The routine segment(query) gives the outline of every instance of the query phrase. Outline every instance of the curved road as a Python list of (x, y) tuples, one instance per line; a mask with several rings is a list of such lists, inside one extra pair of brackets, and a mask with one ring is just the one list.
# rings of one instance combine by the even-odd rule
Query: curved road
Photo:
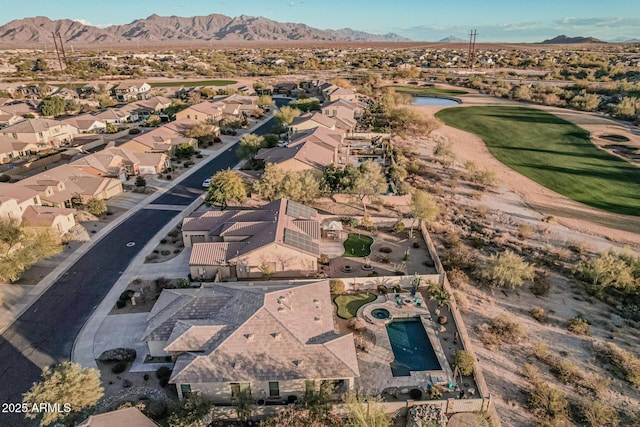
[[(2, 411), (5, 403), (22, 403), (22, 394), (30, 389), (32, 383), (39, 380), (42, 368), (69, 359), (74, 341), (84, 324), (137, 254), (156, 234), (163, 226), (180, 212), (153, 207), (156, 205), (173, 205), (186, 206), (202, 193), (201, 182), (218, 171), (236, 165), (239, 160), (233, 147), (213, 159), (147, 206), (132, 215), (94, 245), (41, 295), (39, 299), (14, 322), (0, 337), (0, 426), (14, 427), (35, 425), (34, 421), (26, 420), (23, 414), (11, 414)], [(258, 134), (267, 134), (274, 124), (273, 118), (252, 132)], [(127, 247), (126, 243), (134, 241), (135, 246)]]

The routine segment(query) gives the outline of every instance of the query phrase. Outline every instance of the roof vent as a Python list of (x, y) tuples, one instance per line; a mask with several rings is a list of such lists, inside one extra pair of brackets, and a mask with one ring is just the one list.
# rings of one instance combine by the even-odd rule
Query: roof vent
[(315, 316), (314, 319), (316, 321), (320, 321), (321, 319), (321, 317), (319, 316)]
[(298, 367), (303, 367), (304, 363), (303, 360), (297, 359), (299, 360), (294, 360), (293, 363), (295, 365)]
[(244, 335), (247, 341), (249, 342), (253, 342), (255, 339), (255, 337), (253, 333), (249, 333)]
[(270, 335), (276, 340), (281, 340), (282, 338), (282, 334), (279, 332), (275, 332)]

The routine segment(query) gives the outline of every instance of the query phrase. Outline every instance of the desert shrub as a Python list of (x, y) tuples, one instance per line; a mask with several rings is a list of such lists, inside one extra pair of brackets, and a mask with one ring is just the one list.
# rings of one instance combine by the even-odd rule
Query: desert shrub
[(167, 180), (171, 180), (172, 178), (172, 176), (168, 174), (167, 173), (166, 178)]
[(338, 295), (343, 294), (345, 291), (345, 285), (343, 281), (339, 279), (333, 279), (329, 281), (330, 291), (331, 294)]
[(583, 241), (572, 241), (570, 242), (569, 243), (568, 248), (573, 252), (580, 255), (585, 255), (592, 250), (591, 249), (591, 248), (587, 242)]
[(470, 375), (473, 373), (475, 366), (475, 360), (474, 356), (470, 353), (464, 350), (460, 350), (455, 353), (454, 358), (454, 366), (457, 366), (461, 375), (466, 376)]
[(542, 361), (546, 361), (548, 359), (549, 355), (548, 348), (545, 342), (543, 341), (538, 341), (534, 347), (533, 352), (536, 358), (537, 358)]
[(529, 395), (527, 402), (528, 407), (531, 413), (539, 419), (545, 421), (555, 421), (560, 425), (568, 419), (568, 400), (565, 393), (548, 385), (546, 382), (537, 382)]
[(457, 268), (452, 268), (447, 274), (449, 282), (453, 288), (457, 288), (469, 282), (469, 278), (467, 274), (461, 270)]
[(413, 242), (412, 246), (415, 250), (416, 249), (420, 248), (420, 244), (417, 242)]
[(577, 365), (573, 363), (566, 359), (548, 359), (547, 362), (550, 367), (550, 371), (553, 376), (563, 383), (567, 384), (576, 385), (580, 382), (582, 378), (582, 374)]
[(481, 339), (485, 344), (490, 346), (494, 345), (498, 346), (501, 344), (516, 344), (522, 341), (526, 338), (526, 333), (523, 329), (520, 323), (512, 321), (507, 315), (499, 315), (490, 322), (486, 331), (481, 334)]
[(330, 259), (328, 255), (326, 254), (321, 254), (320, 256), (319, 263), (322, 265), (329, 265), (330, 261)]
[(523, 377), (524, 377), (531, 382), (534, 383), (538, 382), (540, 379), (540, 375), (539, 371), (537, 367), (531, 364), (527, 363), (525, 363), (522, 368), (522, 373)]
[(356, 331), (362, 331), (366, 329), (366, 321), (363, 319), (359, 317), (352, 317), (347, 323), (348, 327), (353, 330)]
[(387, 293), (388, 291), (388, 289), (385, 285), (381, 284), (377, 286), (377, 290), (379, 294), (383, 295)]
[(176, 254), (180, 253), (182, 251), (179, 249), (174, 249), (173, 253)]
[(116, 374), (120, 374), (124, 372), (126, 369), (126, 364), (123, 362), (117, 362), (111, 369), (112, 373)]
[(165, 244), (167, 243), (167, 239), (161, 239), (160, 242), (161, 244)]
[(585, 398), (580, 401), (579, 408), (580, 415), (583, 421), (587, 423), (588, 426), (597, 427), (616, 427), (620, 425), (619, 417), (617, 411), (607, 403), (597, 399), (591, 399)]
[(432, 400), (438, 400), (442, 398), (442, 393), (438, 387), (432, 387), (428, 390), (429, 396), (429, 398)]
[(398, 221), (393, 225), (392, 230), (392, 232), (396, 233), (400, 233), (404, 231), (405, 230), (405, 226), (404, 222), (400, 221)]
[(476, 257), (474, 252), (465, 245), (460, 244), (457, 247), (448, 249), (444, 251), (441, 260), (444, 265), (451, 269), (457, 268), (458, 269), (464, 269), (469, 268), (475, 264)]
[(443, 239), (443, 245), (447, 248), (454, 248), (460, 245), (461, 243), (461, 237), (459, 233), (457, 232), (449, 232), (447, 233), (446, 233)]
[(392, 253), (392, 249), (389, 247), (383, 246), (379, 248), (378, 251), (382, 253)]
[(604, 344), (594, 344), (594, 348), (596, 357), (605, 363), (611, 364), (617, 372), (621, 374), (625, 380), (635, 385), (640, 385), (640, 359), (633, 354), (621, 348), (613, 343), (606, 343)]
[(534, 231), (532, 226), (528, 224), (520, 224), (518, 227), (518, 236), (521, 240), (525, 240), (529, 239), (533, 235), (533, 231)]
[(126, 300), (120, 300), (120, 299), (116, 301), (116, 307), (120, 309), (120, 308), (124, 308), (126, 305)]
[(460, 311), (465, 312), (467, 311), (469, 307), (469, 303), (466, 295), (463, 293), (457, 290), (453, 291), (453, 296), (457, 306)]
[(488, 211), (488, 207), (485, 205), (478, 205), (476, 208), (478, 215), (481, 218), (485, 218), (487, 215)]
[(523, 284), (525, 280), (532, 280), (535, 276), (533, 266), (525, 261), (517, 254), (508, 249), (501, 253), (491, 255), (484, 264), (478, 270), (478, 276), (495, 286), (510, 289), (518, 288)]
[(532, 293), (537, 296), (548, 296), (551, 287), (550, 282), (548, 278), (545, 274), (541, 273), (536, 273), (533, 279), (533, 284), (529, 287)]
[(577, 335), (590, 335), (590, 329), (589, 322), (585, 319), (580, 316), (578, 316), (568, 319), (567, 324), (567, 330)]
[(539, 322), (542, 323), (546, 322), (548, 320), (548, 316), (546, 312), (543, 308), (538, 307), (534, 307), (536, 308), (531, 309), (530, 313), (533, 318)]
[(168, 250), (163, 250), (159, 253), (161, 253), (161, 255), (166, 256), (170, 254), (172, 252)]

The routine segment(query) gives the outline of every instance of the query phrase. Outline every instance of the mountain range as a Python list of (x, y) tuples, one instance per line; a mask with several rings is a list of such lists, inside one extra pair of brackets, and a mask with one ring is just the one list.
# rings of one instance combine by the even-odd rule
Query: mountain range
[(568, 44), (591, 43), (607, 43), (603, 41), (592, 37), (585, 37), (579, 36), (575, 37), (571, 37), (564, 35), (560, 35), (550, 39), (545, 40), (540, 44)]
[(139, 19), (124, 25), (113, 25), (101, 28), (69, 19), (53, 20), (40, 16), (14, 20), (0, 27), (0, 43), (7, 45), (15, 45), (26, 46), (52, 42), (52, 33), (60, 34), (64, 42), (82, 45), (139, 43), (207, 41), (384, 41), (397, 42), (410, 40), (393, 33), (379, 35), (353, 30), (349, 28), (334, 30), (324, 30), (297, 23), (282, 23), (262, 17), (254, 17), (243, 15), (233, 18), (220, 14), (213, 14), (205, 16), (185, 17), (170, 16), (166, 17), (154, 14), (144, 19)]

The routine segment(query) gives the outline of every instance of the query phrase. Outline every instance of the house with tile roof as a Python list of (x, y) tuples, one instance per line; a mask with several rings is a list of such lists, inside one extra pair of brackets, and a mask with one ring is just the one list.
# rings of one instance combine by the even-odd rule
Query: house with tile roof
[(271, 277), (307, 277), (317, 271), (317, 262), (319, 255), (320, 223), (317, 211), (287, 199), (280, 199), (254, 210), (235, 210), (195, 212), (183, 220), (182, 233), (185, 246), (192, 247), (189, 263), (190, 272), (194, 279), (213, 280)]
[(92, 415), (87, 419), (78, 425), (78, 427), (112, 427), (116, 426), (137, 427), (158, 427), (158, 424), (148, 418), (139, 410), (135, 407), (129, 407), (96, 415)]
[(112, 94), (119, 102), (127, 102), (137, 100), (148, 99), (151, 87), (148, 83), (140, 81), (134, 81), (128, 80), (120, 83), (112, 88)]
[(248, 393), (253, 399), (278, 402), (287, 401), (289, 396), (301, 396), (310, 388), (317, 389), (323, 382), (331, 381), (343, 392), (353, 388), (354, 380), (359, 374), (354, 342), (352, 334), (338, 334), (334, 331), (333, 310), (328, 281), (310, 283), (271, 283), (267, 286), (259, 286), (249, 283), (223, 283), (197, 289), (168, 289), (163, 291), (148, 316), (145, 337), (151, 356), (171, 355), (174, 360), (174, 368), (169, 382), (176, 385), (180, 397), (192, 392), (199, 392), (210, 397), (218, 404), (233, 403), (241, 392)]
[(0, 163), (4, 164), (19, 158), (27, 157), (38, 152), (39, 150), (37, 144), (25, 142), (15, 139), (12, 137), (4, 136), (0, 135)]
[(117, 108), (108, 108), (93, 114), (95, 118), (105, 123), (110, 123), (114, 124), (121, 123), (125, 123), (129, 120), (130, 116), (130, 112)]
[(307, 130), (301, 131), (292, 135), (289, 144), (285, 147), (276, 147), (264, 149), (260, 149), (254, 158), (265, 163), (273, 163), (288, 171), (296, 171), (312, 169), (322, 170), (331, 163), (338, 165), (348, 163), (348, 147), (343, 145), (344, 136), (341, 132), (332, 131), (322, 127), (316, 127)]
[(107, 200), (123, 191), (122, 184), (119, 179), (95, 176), (70, 165), (62, 165), (27, 178), (19, 182), (20, 186), (37, 191), (40, 197), (42, 205), (64, 208), (71, 208), (73, 198), (80, 198), (85, 205), (92, 198)]
[(327, 103), (321, 107), (322, 113), (330, 117), (338, 117), (343, 118), (354, 119), (361, 116), (364, 110), (364, 108), (357, 102), (353, 102), (342, 99), (338, 99), (334, 101)]
[(322, 127), (334, 131), (336, 130), (336, 121), (331, 117), (321, 114), (323, 113), (317, 112), (313, 113), (309, 112), (301, 115), (293, 120), (289, 126), (290, 132), (294, 134), (301, 131), (308, 130), (318, 127)]
[(16, 221), (18, 224), (22, 224), (33, 227), (40, 227), (49, 228), (55, 231), (58, 235), (62, 235), (69, 231), (75, 224), (74, 209), (59, 208), (42, 206), (40, 196), (38, 191), (21, 185), (18, 183), (0, 183), (0, 219)]
[(79, 133), (91, 133), (104, 132), (106, 129), (106, 123), (98, 118), (94, 115), (87, 113), (72, 117), (62, 120), (63, 123), (67, 123), (76, 128), (77, 128)]
[(90, 174), (95, 176), (117, 178), (124, 182), (131, 176), (144, 175), (154, 175), (162, 172), (163, 169), (171, 166), (169, 156), (163, 153), (136, 153), (121, 147), (110, 147), (95, 153), (85, 156), (70, 163), (70, 165)]
[(67, 142), (71, 142), (78, 133), (78, 129), (71, 124), (59, 121), (37, 118), (39, 119), (27, 119), (4, 128), (0, 130), (0, 135), (12, 137), (23, 142), (32, 143), (36, 144), (40, 149), (55, 148)]
[(172, 154), (176, 147), (182, 144), (188, 144), (197, 148), (197, 140), (183, 136), (184, 132), (193, 124), (198, 123), (190, 119), (181, 119), (181, 120), (168, 123), (149, 132), (137, 136), (121, 145), (120, 147), (135, 152), (161, 153)]
[(207, 101), (192, 105), (183, 110), (176, 113), (175, 116), (177, 120), (184, 119), (190, 119), (200, 123), (208, 122), (211, 123), (218, 123), (222, 118), (222, 110), (219, 105), (216, 105), (211, 102)]

